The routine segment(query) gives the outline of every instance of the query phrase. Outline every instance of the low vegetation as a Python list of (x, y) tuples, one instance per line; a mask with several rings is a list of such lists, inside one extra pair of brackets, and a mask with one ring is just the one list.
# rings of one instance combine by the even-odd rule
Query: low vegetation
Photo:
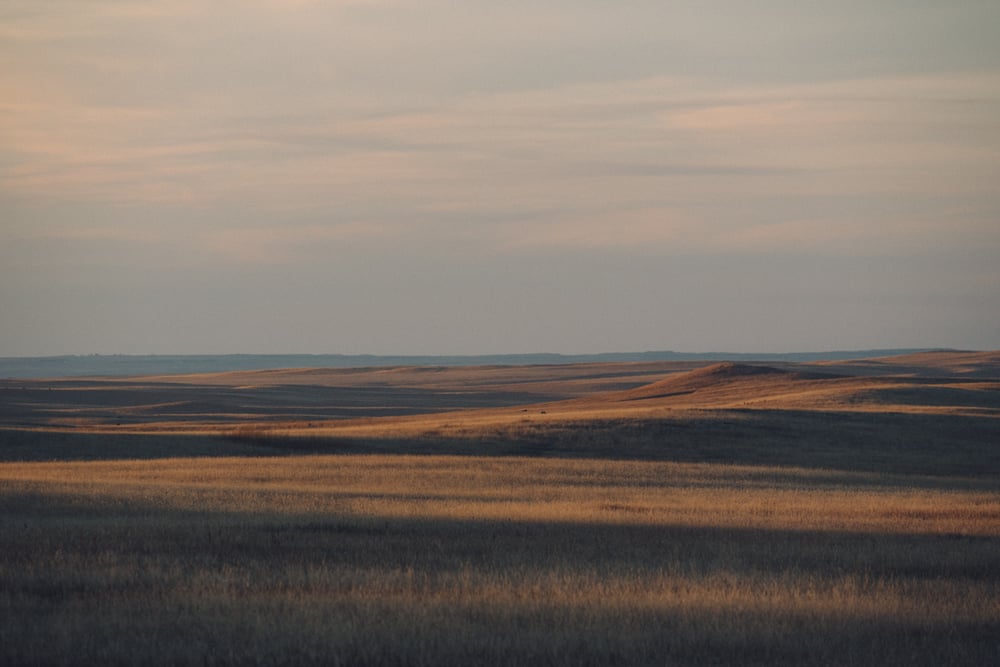
[(11, 664), (144, 663), (149, 664), (540, 664), (992, 664), (1000, 655), (1000, 491), (993, 480), (835, 472), (796, 468), (647, 462), (393, 455), (5, 464), (2, 469), (0, 543), (0, 662)]
[(183, 377), (0, 383), (0, 664), (643, 665), (1000, 665), (1000, 354), (930, 353), (906, 358), (768, 368), (723, 363), (702, 368), (640, 364), (546, 368), (296, 370)]

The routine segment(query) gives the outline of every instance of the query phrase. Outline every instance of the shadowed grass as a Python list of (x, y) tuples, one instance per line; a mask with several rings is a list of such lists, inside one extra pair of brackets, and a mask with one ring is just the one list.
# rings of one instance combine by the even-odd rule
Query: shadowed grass
[(490, 664), (991, 664), (1000, 654), (1000, 492), (994, 480), (936, 477), (923, 487), (906, 476), (758, 467), (580, 460), (340, 456), (131, 462), (5, 464), (0, 470), (0, 541), (0, 662), (26, 664), (122, 663)]
[(493, 455), (778, 465), (860, 471), (936, 475), (1000, 475), (1000, 419), (987, 416), (757, 409), (753, 410), (684, 410), (641, 418), (550, 420), (536, 413), (514, 420), (479, 424), (436, 417), (396, 424), (332, 427), (313, 434), (307, 429), (263, 425), (247, 426), (229, 433), (235, 442), (293, 453), (376, 453)]
[[(139, 383), (121, 395), (111, 383), (10, 385), (0, 404), (0, 650), (0, 664), (661, 665), (772, 664), (982, 665), (1000, 663), (1000, 414), (994, 380), (840, 378), (724, 364), (662, 381), (586, 367), (560, 379), (544, 369), (297, 371)], [(522, 394), (578, 396), (560, 403), (508, 407)], [(487, 409), (414, 416), (411, 412), (483, 403)], [(333, 416), (387, 412), (410, 416), (336, 421)], [(414, 391), (378, 388), (391, 379)], [(400, 405), (379, 407), (385, 396), (399, 397)]]
[(683, 410), (642, 418), (550, 420), (536, 412), (505, 421), (469, 422), (456, 417), (433, 416), (400, 424), (393, 422), (311, 428), (304, 424), (249, 424), (206, 434), (52, 432), (0, 429), (0, 461), (90, 460), (192, 456), (270, 456), (316, 454), (441, 454), (698, 462), (809, 467), (837, 470), (931, 475), (1000, 476), (1000, 419), (988, 416), (757, 409), (753, 410)]

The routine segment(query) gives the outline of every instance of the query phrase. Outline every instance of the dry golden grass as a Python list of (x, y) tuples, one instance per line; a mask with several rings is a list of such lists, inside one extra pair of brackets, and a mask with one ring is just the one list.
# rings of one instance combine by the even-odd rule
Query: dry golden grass
[(7, 464), (1, 468), (0, 663), (65, 664), (84, 662), (390, 664), (988, 664), (1000, 655), (1000, 491), (995, 480), (900, 476), (784, 468), (673, 463), (454, 457), (340, 456), (324, 457)]
[[(0, 383), (0, 479), (0, 664), (649, 665), (676, 664), (1000, 665), (1000, 421), (999, 354), (951, 354), (769, 369), (732, 366), (621, 364), (531, 368), (298, 370), (166, 378)], [(816, 370), (849, 372), (847, 377), (817, 376)]]
[(1000, 417), (1000, 353), (937, 353), (887, 359), (827, 364), (786, 364), (776, 367), (725, 364), (657, 363), (468, 368), (298, 369), (150, 378), (101, 378), (66, 380), (0, 381), (0, 427), (99, 432), (185, 433), (194, 434), (229, 432), (247, 424), (263, 424), (295, 436), (294, 430), (321, 428), (328, 436), (365, 437), (393, 430), (400, 437), (411, 437), (432, 429), (451, 434), (456, 428), (470, 431), (527, 421), (546, 423), (588, 420), (656, 418), (680, 410), (791, 410)]
[(0, 475), (8, 489), (44, 487), (47, 495), (113, 497), (120, 501), (143, 502), (153, 497), (158, 508), (194, 511), (207, 507), (226, 512), (272, 512), (337, 514), (344, 517), (538, 521), (581, 523), (611, 523), (786, 530), (813, 530), (921, 534), (991, 535), (1000, 531), (1000, 500), (992, 480), (959, 479), (959, 489), (941, 487), (956, 480), (770, 467), (650, 462), (423, 456), (305, 456), (285, 459), (176, 459), (157, 463), (141, 461), (6, 464)]

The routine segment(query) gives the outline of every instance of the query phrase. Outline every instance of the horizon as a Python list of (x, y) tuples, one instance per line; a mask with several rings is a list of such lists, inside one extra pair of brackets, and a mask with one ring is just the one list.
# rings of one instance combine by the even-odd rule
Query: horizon
[(363, 355), (327, 354), (271, 354), (173, 355), (113, 354), (61, 355), (37, 357), (0, 357), (0, 379), (57, 378), (62, 377), (170, 375), (305, 368), (328, 368), (351, 369), (379, 367), (431, 367), (550, 366), (583, 364), (732, 362), (755, 364), (810, 363), (824, 361), (843, 361), (893, 357), (932, 352), (953, 353), (979, 353), (968, 351), (916, 348), (805, 352), (765, 353), (648, 351), (640, 352), (609, 352), (590, 354), (541, 353), (481, 355)]
[(974, 349), (933, 346), (929, 347), (899, 347), (856, 349), (800, 349), (769, 352), (749, 350), (703, 350), (699, 351), (664, 349), (650, 350), (616, 350), (589, 352), (534, 351), (530, 352), (476, 352), (456, 354), (440, 353), (423, 354), (389, 353), (295, 352), (194, 352), (190, 353), (154, 352), (69, 353), (41, 355), (0, 355), (0, 359), (38, 359), (106, 357), (285, 357), (420, 358), (537, 357), (591, 357), (614, 356), (668, 355), (691, 356), (718, 356), (722, 355), (776, 357), (781, 356), (868, 353), (882, 353), (903, 354), (929, 352), (955, 352), (970, 353), (995, 351), (988, 349)]
[(785, 350), (1000, 349), (1000, 40), (1000, 4), (966, 0), (943, 4), (849, 2), (807, 7), (787, 0), (659, 3), (507, 3), (382, 0), (250, 0), (240, 3), (9, 0), (0, 14), (0, 357), (137, 354), (313, 354), (439, 356), (600, 353), (606, 350), (744, 350), (771, 355)]

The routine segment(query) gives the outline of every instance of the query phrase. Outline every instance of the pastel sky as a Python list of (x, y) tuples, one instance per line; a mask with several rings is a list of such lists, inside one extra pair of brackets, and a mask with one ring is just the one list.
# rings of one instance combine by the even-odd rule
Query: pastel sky
[(665, 350), (763, 352), (909, 347), (1000, 348), (1000, 4), (995, 0), (767, 1), (421, 0), (5, 0), (0, 6), (0, 356), (103, 353), (327, 353), (438, 354)]

